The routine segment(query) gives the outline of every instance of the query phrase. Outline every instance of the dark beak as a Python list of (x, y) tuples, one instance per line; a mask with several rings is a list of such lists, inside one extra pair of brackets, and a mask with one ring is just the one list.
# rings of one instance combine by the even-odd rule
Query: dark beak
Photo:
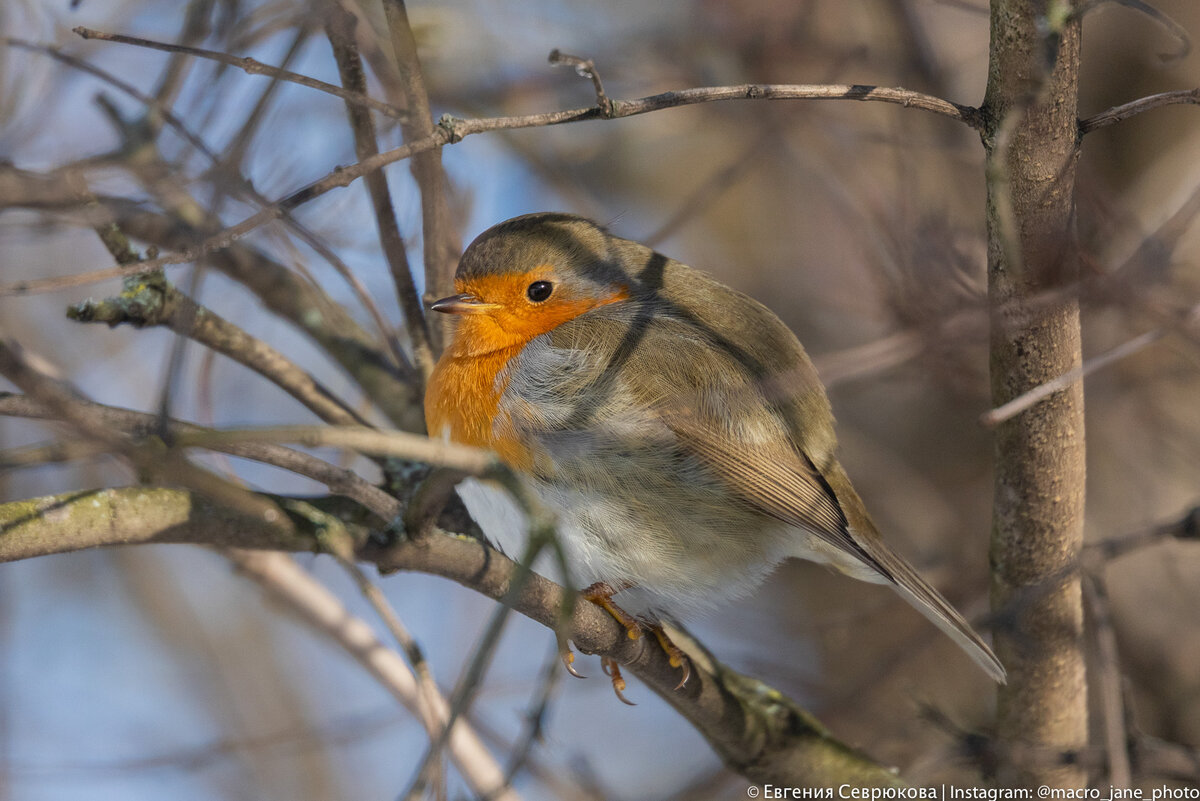
[(431, 304), (430, 309), (438, 312), (454, 314), (472, 314), (486, 312), (498, 308), (500, 304), (488, 303), (471, 294), (459, 294), (440, 299)]

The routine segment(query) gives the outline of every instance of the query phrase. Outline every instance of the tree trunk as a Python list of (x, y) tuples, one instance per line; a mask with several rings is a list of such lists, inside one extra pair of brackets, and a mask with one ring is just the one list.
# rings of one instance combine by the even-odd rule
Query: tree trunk
[[(1080, 44), (1080, 20), (1068, 17), (1070, 3), (1053, 0), (992, 0), (989, 78), (984, 106), (988, 163), (988, 275), (992, 314), (991, 357), (992, 401), (998, 406), (1080, 365), (1081, 359), (1074, 208), (1074, 178), (1078, 152), (1077, 91)], [(1085, 771), (1062, 757), (1087, 745), (1086, 681), (1083, 656), (1081, 591), (1077, 566), (1082, 543), (1086, 469), (1082, 383), (1078, 382), (1000, 425), (995, 438), (996, 475), (991, 555), (996, 651), (1009, 670), (1009, 682), (999, 693), (997, 732), (1008, 766), (999, 778), (1008, 785), (1085, 787)]]

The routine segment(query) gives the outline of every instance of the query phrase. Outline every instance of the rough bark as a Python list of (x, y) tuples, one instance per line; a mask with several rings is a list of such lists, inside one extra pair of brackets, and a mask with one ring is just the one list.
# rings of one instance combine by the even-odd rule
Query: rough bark
[[(1074, 212), (1074, 177), (1078, 152), (1077, 91), (1080, 39), (1080, 21), (1063, 15), (1069, 4), (1032, 0), (992, 0), (989, 80), (985, 100), (984, 144), (988, 152), (988, 277), (992, 310), (991, 361), (992, 399), (996, 407), (1080, 365), (1081, 353)], [(1085, 787), (1084, 770), (1063, 757), (1082, 749), (1087, 739), (1086, 685), (1083, 656), (1081, 591), (1077, 565), (1082, 546), (1085, 485), (1083, 385), (1078, 381), (999, 426), (995, 440), (995, 494), (991, 552), (996, 651), (1010, 673), (999, 695), (997, 733), (1010, 759), (1001, 779), (1010, 785)]]

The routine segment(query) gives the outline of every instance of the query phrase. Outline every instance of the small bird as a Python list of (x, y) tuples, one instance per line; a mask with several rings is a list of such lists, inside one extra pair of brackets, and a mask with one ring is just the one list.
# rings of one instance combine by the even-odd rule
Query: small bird
[[(687, 680), (687, 663), (656, 624), (679, 620), (750, 592), (781, 560), (797, 558), (820, 562), (860, 580), (889, 585), (949, 636), (996, 681), (1005, 682), (1005, 670), (992, 651), (945, 598), (884, 542), (837, 459), (833, 414), (814, 367), (794, 334), (765, 305), (641, 244), (614, 236), (586, 218), (560, 213), (539, 213), (514, 218), (486, 230), (467, 248), (456, 271), (454, 295), (432, 303), (433, 310), (458, 316), (457, 326), (429, 381), (424, 407), (430, 435), (492, 450), (523, 479), (532, 495), (557, 515), (557, 532), (574, 578), (592, 583), (583, 596), (606, 608), (634, 632), (639, 620), (648, 623)], [(508, 553), (518, 553), (528, 524), (508, 494), (482, 480), (467, 479), (457, 492), (490, 539)]]

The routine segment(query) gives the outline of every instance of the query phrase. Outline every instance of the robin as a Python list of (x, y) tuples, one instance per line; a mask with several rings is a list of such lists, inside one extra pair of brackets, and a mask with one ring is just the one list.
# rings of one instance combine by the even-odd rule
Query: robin
[[(687, 662), (658, 626), (746, 594), (787, 557), (813, 560), (861, 580), (889, 585), (965, 650), (995, 681), (1005, 682), (1005, 670), (988, 646), (946, 599), (883, 541), (837, 458), (833, 414), (814, 367), (793, 333), (767, 307), (691, 268), (573, 214), (539, 213), (510, 219), (482, 233), (465, 251), (455, 276), (456, 295), (433, 302), (431, 309), (458, 317), (456, 328), (429, 381), (424, 407), (430, 435), (491, 449), (525, 481), (531, 493), (557, 514), (559, 538), (574, 576), (592, 583), (583, 596), (607, 609), (637, 637), (646, 622), (687, 679)], [(482, 481), (460, 483), (458, 493), (490, 539), (509, 553), (518, 553), (527, 522), (505, 492)]]

